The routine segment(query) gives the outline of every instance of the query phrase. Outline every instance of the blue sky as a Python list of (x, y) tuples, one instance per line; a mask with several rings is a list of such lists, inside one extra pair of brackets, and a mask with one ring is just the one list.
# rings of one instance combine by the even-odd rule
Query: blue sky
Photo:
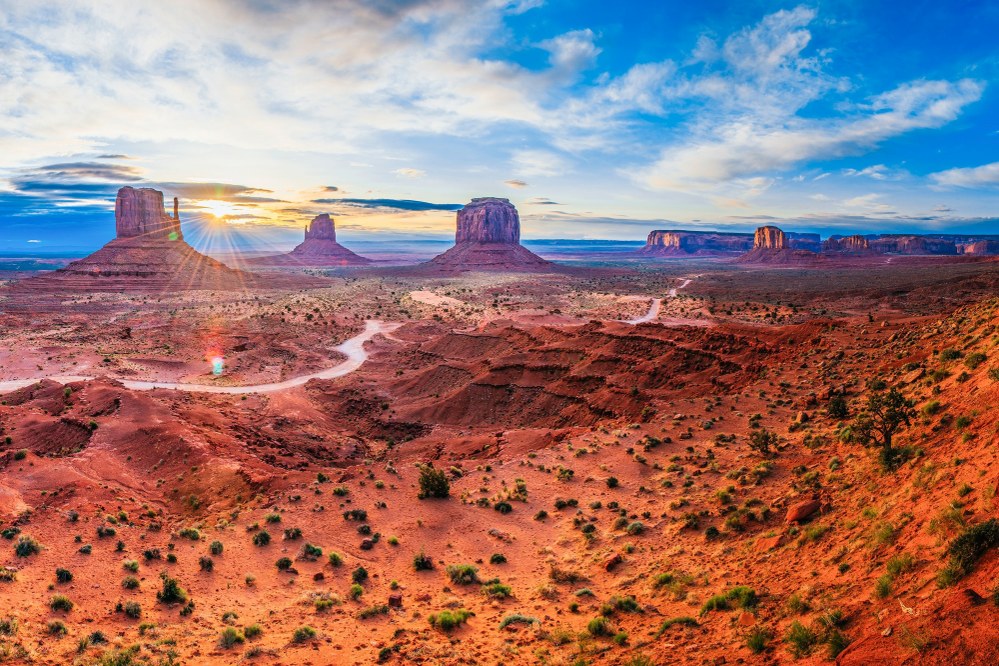
[(999, 4), (986, 2), (616, 2), (552, 0), (381, 0), (373, 2), (202, 1), (77, 3), (0, 0), (0, 251), (95, 248), (113, 236), (113, 196), (119, 185), (151, 185), (180, 198), (190, 237), (206, 243), (283, 248), (296, 242), (303, 224), (318, 212), (331, 212), (345, 241), (445, 237), (453, 231), (454, 207), (476, 196), (507, 196), (521, 210), (524, 238), (643, 238), (651, 228), (677, 227), (743, 230), (765, 223), (826, 233), (901, 231), (999, 233)]

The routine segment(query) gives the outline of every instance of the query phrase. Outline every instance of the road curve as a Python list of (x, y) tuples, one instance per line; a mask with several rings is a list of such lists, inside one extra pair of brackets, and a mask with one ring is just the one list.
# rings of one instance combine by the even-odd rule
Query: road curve
[[(143, 391), (158, 389), (180, 390), (188, 392), (241, 395), (245, 394), (278, 392), (301, 386), (314, 379), (330, 379), (340, 377), (357, 370), (369, 357), (363, 345), (378, 334), (391, 332), (402, 325), (398, 323), (387, 323), (376, 320), (366, 320), (364, 331), (338, 345), (335, 349), (345, 355), (347, 359), (338, 365), (313, 373), (292, 378), (281, 382), (243, 386), (224, 386), (183, 383), (141, 381), (118, 379), (127, 389)], [(0, 393), (5, 393), (33, 385), (44, 379), (49, 379), (63, 384), (93, 380), (93, 376), (57, 375), (27, 379), (0, 381)]]
[[(661, 309), (663, 298), (652, 298), (648, 312), (646, 314), (636, 318), (623, 321), (626, 323), (634, 325), (653, 321), (658, 318)], [(677, 287), (669, 289), (668, 294), (668, 298), (676, 298), (678, 289), (683, 289), (694, 280), (691, 278), (686, 279)]]

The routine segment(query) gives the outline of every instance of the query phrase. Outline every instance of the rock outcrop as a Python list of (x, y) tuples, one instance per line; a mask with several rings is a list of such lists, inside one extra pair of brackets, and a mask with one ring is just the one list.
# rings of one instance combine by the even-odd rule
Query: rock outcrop
[(999, 255), (999, 240), (980, 240), (963, 246), (963, 253), (967, 255), (984, 256), (990, 256)]
[(742, 253), (752, 249), (753, 239), (752, 234), (671, 230), (657, 230), (649, 233), (646, 245), (638, 250), (639, 254), (661, 256), (713, 256)]
[(853, 255), (865, 255), (878, 254), (871, 247), (867, 237), (858, 234), (844, 237), (834, 236), (827, 239), (823, 244), (822, 251), (827, 253), (831, 253)]
[(774, 226), (765, 226), (757, 228), (755, 232), (754, 237), (753, 250), (768, 250), (772, 251), (788, 249), (789, 247), (786, 234), (780, 229)]
[(298, 267), (326, 267), (367, 265), (371, 263), (370, 259), (358, 255), (340, 244), (336, 240), (335, 222), (328, 214), (324, 213), (315, 217), (306, 228), (304, 241), (289, 253), (280, 255), (262, 257), (246, 261), (249, 266)]
[(517, 210), (508, 199), (487, 197), (474, 199), (457, 213), (455, 245), (445, 252), (435, 257), (425, 265), (441, 272), (484, 271), (551, 271), (555, 266), (520, 245), (520, 222)]
[(759, 228), (755, 231), (753, 249), (739, 257), (737, 261), (741, 263), (786, 264), (805, 264), (813, 262), (822, 257), (813, 251), (792, 248), (787, 234), (777, 227), (768, 225)]
[(172, 217), (163, 210), (163, 193), (149, 188), (122, 187), (118, 192), (115, 208), (116, 238), (94, 253), (61, 269), (24, 280), (14, 286), (10, 303), (16, 304), (19, 299), (32, 299), (42, 296), (57, 297), (61, 293), (136, 292), (148, 293), (190, 290), (223, 290), (244, 289), (255, 284), (252, 274), (232, 269), (218, 261), (198, 252), (183, 240), (176, 200)]
[(883, 254), (920, 255), (957, 255), (957, 244), (952, 240), (913, 235), (883, 235), (869, 241), (870, 249)]
[(118, 191), (115, 205), (116, 235), (117, 239), (142, 237), (147, 239), (184, 240), (177, 211), (177, 198), (174, 199), (174, 216), (172, 217), (165, 212), (163, 193), (151, 188), (136, 188), (125, 186)]

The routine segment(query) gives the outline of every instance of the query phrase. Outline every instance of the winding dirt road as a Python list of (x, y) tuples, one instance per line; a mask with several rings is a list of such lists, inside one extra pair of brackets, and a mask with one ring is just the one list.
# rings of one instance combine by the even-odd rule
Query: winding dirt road
[[(654, 321), (658, 318), (661, 309), (663, 298), (652, 298), (649, 310), (645, 315), (629, 320), (625, 320), (625, 323), (634, 325)], [(668, 298), (675, 298), (679, 289), (682, 289), (689, 285), (693, 280), (691, 277), (683, 281), (678, 287), (672, 288), (668, 291)]]
[[(131, 380), (118, 380), (128, 389), (143, 391), (157, 389), (168, 389), (204, 393), (241, 395), (255, 393), (266, 393), (282, 391), (301, 386), (314, 379), (330, 379), (340, 377), (355, 371), (367, 360), (368, 355), (363, 345), (377, 335), (393, 331), (403, 324), (397, 323), (387, 323), (375, 320), (367, 320), (363, 331), (334, 348), (348, 358), (338, 365), (318, 372), (296, 377), (280, 382), (246, 386), (220, 386), (185, 383), (155, 382)], [(46, 378), (63, 384), (93, 380), (94, 376), (57, 375), (37, 378), (0, 381), (0, 393), (5, 393), (33, 385)]]

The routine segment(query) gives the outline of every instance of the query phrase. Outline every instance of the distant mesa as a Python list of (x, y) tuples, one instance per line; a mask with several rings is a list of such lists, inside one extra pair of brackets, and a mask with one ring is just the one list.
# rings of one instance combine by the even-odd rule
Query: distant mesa
[(753, 248), (736, 259), (740, 263), (793, 264), (809, 263), (820, 259), (821, 255), (809, 249), (799, 249), (794, 246), (802, 242), (810, 246), (818, 240), (818, 234), (802, 234), (796, 239), (775, 226), (768, 225), (757, 228), (754, 234)]
[(978, 256), (990, 256), (999, 255), (999, 240), (981, 240), (965, 244), (960, 247), (962, 254)]
[(336, 241), (335, 221), (328, 214), (324, 213), (315, 217), (306, 227), (304, 241), (290, 252), (285, 254), (251, 259), (247, 263), (253, 266), (282, 266), (287, 267), (296, 266), (327, 267), (367, 265), (371, 263), (370, 259), (359, 255), (344, 247)]
[(883, 254), (914, 255), (958, 255), (957, 246), (954, 240), (913, 235), (882, 235), (870, 240), (870, 247), (877, 252)]
[(838, 236), (833, 236), (827, 239), (823, 244), (822, 248), (823, 252), (833, 254), (862, 256), (879, 254), (876, 250), (872, 249), (868, 238), (862, 235), (858, 234), (844, 237)]
[(649, 233), (645, 246), (639, 249), (638, 254), (669, 257), (698, 256), (715, 256), (734, 255), (748, 251), (753, 248), (753, 235), (746, 233), (731, 233), (673, 230), (656, 230)]
[(125, 186), (118, 191), (115, 206), (116, 238), (94, 253), (61, 269), (21, 281), (13, 288), (11, 302), (16, 301), (18, 294), (56, 295), (60, 293), (143, 292), (190, 290), (232, 290), (249, 287), (255, 278), (251, 274), (236, 270), (198, 252), (184, 241), (180, 223), (177, 198), (174, 199), (174, 213), (172, 217), (164, 211), (163, 192), (149, 188), (136, 188)]
[(455, 244), (452, 248), (430, 260), (427, 265), (443, 272), (482, 271), (551, 271), (555, 266), (520, 245), (520, 220), (516, 207), (506, 198), (475, 198), (457, 213)]

